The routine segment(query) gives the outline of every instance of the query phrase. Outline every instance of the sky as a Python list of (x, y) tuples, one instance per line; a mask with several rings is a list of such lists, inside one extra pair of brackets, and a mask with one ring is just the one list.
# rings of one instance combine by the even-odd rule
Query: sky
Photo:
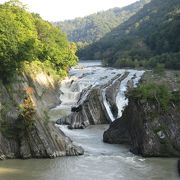
[[(86, 16), (90, 14), (95, 13), (99, 11), (106, 10), (115, 7), (122, 7), (130, 4), (138, 0), (19, 0), (22, 2), (27, 5), (28, 9), (30, 12), (34, 12), (40, 14), (43, 19), (50, 21), (60, 21), (69, 19), (73, 19), (77, 17), (81, 17)], [(0, 3), (3, 3), (8, 0), (0, 0)]]

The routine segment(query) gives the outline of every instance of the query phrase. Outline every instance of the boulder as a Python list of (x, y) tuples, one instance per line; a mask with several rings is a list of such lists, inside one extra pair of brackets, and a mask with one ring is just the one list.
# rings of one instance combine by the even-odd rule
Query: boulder
[(104, 141), (109, 143), (128, 144), (131, 146), (130, 151), (137, 155), (141, 155), (145, 157), (180, 157), (180, 115), (179, 111), (180, 107), (178, 104), (170, 106), (169, 111), (165, 112), (161, 109), (158, 108), (158, 104), (156, 102), (148, 101), (141, 101), (137, 99), (131, 98), (130, 97), (128, 106), (124, 110), (122, 117), (116, 120), (111, 124), (109, 129), (105, 132), (103, 137)]

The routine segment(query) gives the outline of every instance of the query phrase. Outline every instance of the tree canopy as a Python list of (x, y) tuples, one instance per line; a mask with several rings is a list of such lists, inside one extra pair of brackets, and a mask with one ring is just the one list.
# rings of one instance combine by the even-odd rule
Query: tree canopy
[(149, 0), (142, 0), (134, 3), (129, 6), (121, 8), (115, 8), (105, 11), (100, 12), (87, 16), (83, 18), (78, 18), (71, 20), (67, 20), (62, 22), (58, 22), (54, 23), (56, 26), (62, 28), (63, 31), (67, 33), (68, 39), (73, 42), (76, 42), (80, 48), (87, 45), (92, 43), (95, 42), (101, 38), (107, 33), (111, 31), (111, 30), (124, 22), (139, 11)]
[(163, 64), (167, 68), (180, 69), (180, 63), (179, 59), (180, 55), (180, 0), (152, 0), (147, 4), (134, 15), (126, 21), (115, 28), (98, 41), (79, 51), (79, 57), (83, 59), (102, 59), (106, 65), (121, 67), (126, 67), (124, 66), (133, 67), (141, 66), (150, 67), (154, 67), (159, 64)]
[(36, 14), (32, 14), (28, 12), (23, 4), (16, 0), (12, 0), (0, 5), (0, 80), (7, 81), (12, 76), (19, 70), (21, 69), (23, 62), (30, 62), (34, 60), (43, 62), (48, 61), (57, 72), (57, 73), (62, 70), (67, 70), (67, 68), (73, 65), (77, 62), (76, 52), (76, 48), (74, 44), (69, 43), (66, 36), (60, 29), (55, 27), (48, 22), (43, 20), (40, 16)]

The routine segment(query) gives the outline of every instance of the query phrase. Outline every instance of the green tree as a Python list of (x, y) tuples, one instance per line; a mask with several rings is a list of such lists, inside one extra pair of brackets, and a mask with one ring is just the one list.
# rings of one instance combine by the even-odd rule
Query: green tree
[(117, 66), (121, 67), (121, 65), (131, 66), (136, 59), (136, 63), (138, 66), (142, 66), (153, 68), (159, 64), (164, 64), (165, 68), (176, 69), (180, 69), (179, 57), (180, 49), (180, 0), (152, 0), (137, 11), (137, 13), (121, 24), (108, 33), (96, 42), (79, 50), (78, 54), (80, 58), (89, 59), (96, 59), (98, 54), (99, 58), (106, 60), (105, 64), (112, 66)]
[(77, 58), (75, 54), (77, 50), (75, 44), (70, 44), (67, 39), (66, 35), (60, 30), (48, 22), (43, 20), (38, 14), (31, 14), (27, 12), (23, 4), (16, 0), (12, 0), (8, 2), (0, 5), (0, 79), (4, 81), (4, 82), (8, 82), (13, 75), (15, 75), (17, 71), (21, 69), (24, 62), (30, 62), (35, 60), (37, 61), (41, 61), (41, 63), (50, 64), (49, 68), (50, 67), (56, 70), (57, 74), (65, 74), (69, 67), (77, 63)]
[(35, 50), (37, 46), (38, 42), (37, 41), (37, 35), (35, 27), (33, 23), (33, 17), (27, 12), (23, 9), (18, 6), (14, 5), (15, 2), (17, 3), (18, 1), (10, 1), (10, 2), (3, 4), (5, 5), (0, 5), (0, 68), (0, 76), (3, 81), (6, 81), (10, 78), (7, 76), (12, 76), (15, 72), (20, 66), (20, 62), (24, 61), (25, 60), (29, 61), (34, 59), (36, 51)]

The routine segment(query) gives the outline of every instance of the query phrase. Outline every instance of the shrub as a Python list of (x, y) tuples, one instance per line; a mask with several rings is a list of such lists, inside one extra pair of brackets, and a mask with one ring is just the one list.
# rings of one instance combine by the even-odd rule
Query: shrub
[(180, 103), (180, 90), (172, 92), (172, 95), (171, 100), (175, 103)]
[(154, 73), (161, 75), (163, 75), (165, 71), (165, 67), (164, 64), (157, 64), (153, 71), (154, 71)]
[(159, 104), (158, 105), (162, 107), (162, 109), (166, 111), (170, 102), (171, 96), (171, 92), (170, 94), (169, 90), (166, 85), (162, 84), (151, 83), (141, 84), (138, 88), (132, 90), (128, 93), (128, 97), (129, 96), (140, 99), (144, 99), (148, 100), (155, 101)]
[(24, 102), (23, 103), (19, 105), (19, 109), (20, 113), (17, 120), (17, 129), (19, 129), (23, 131), (27, 129), (29, 129), (33, 127), (35, 121), (34, 117), (35, 113), (35, 109), (32, 101), (29, 95), (26, 95), (28, 96), (24, 98)]

